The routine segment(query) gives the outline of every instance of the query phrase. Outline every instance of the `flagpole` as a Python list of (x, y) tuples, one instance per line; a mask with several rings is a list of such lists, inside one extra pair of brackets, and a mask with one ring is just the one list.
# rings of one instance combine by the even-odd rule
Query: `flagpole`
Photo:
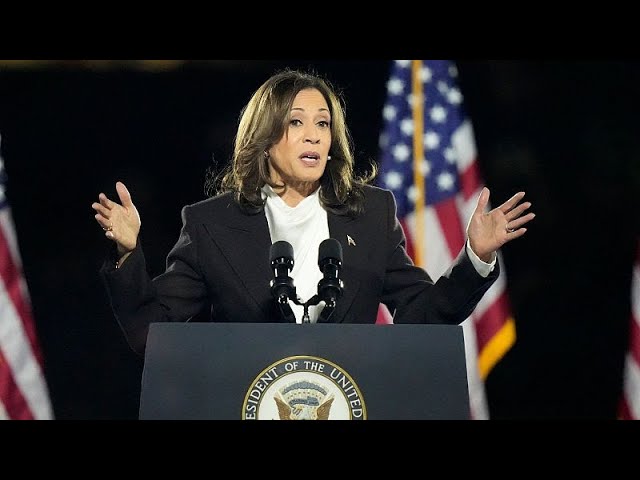
[(424, 217), (425, 205), (425, 180), (422, 171), (422, 164), (425, 158), (424, 153), (424, 100), (423, 86), (421, 76), (422, 64), (422, 60), (412, 60), (412, 103), (411, 107), (414, 127), (413, 132), (413, 183), (415, 190), (415, 240), (414, 256), (416, 265), (426, 268), (424, 259), (425, 237), (425, 221)]

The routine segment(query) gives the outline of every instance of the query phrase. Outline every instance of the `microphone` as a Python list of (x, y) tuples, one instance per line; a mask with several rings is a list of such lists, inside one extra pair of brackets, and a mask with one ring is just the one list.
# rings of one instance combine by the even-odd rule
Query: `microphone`
[(293, 256), (293, 248), (291, 244), (285, 241), (277, 241), (270, 246), (270, 263), (274, 273), (274, 279), (271, 280), (270, 285), (271, 293), (278, 303), (282, 305), (287, 305), (290, 298), (296, 299), (295, 287), (293, 283), (293, 279), (289, 276), (289, 272), (293, 267), (294, 263)]
[(336, 305), (336, 301), (342, 294), (344, 286), (343, 281), (339, 278), (342, 266), (343, 256), (342, 246), (336, 239), (330, 238), (322, 241), (319, 247), (318, 265), (323, 274), (323, 278), (318, 282), (318, 295), (320, 299), (325, 301), (325, 308), (333, 309)]

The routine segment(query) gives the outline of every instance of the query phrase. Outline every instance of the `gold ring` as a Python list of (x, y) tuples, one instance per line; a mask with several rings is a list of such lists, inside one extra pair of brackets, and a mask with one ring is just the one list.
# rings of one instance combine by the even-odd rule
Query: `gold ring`
[(103, 226), (103, 230), (106, 232), (107, 231), (112, 231), (113, 229), (112, 223), (110, 226), (105, 228)]

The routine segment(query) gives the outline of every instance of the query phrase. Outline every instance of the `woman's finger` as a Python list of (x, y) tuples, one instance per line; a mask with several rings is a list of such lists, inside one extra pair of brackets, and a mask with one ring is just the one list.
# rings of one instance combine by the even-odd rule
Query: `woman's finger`
[(95, 203), (92, 204), (92, 208), (97, 212), (104, 217), (108, 219), (110, 216), (111, 210), (110, 210), (102, 205), (102, 204), (93, 202)]
[(108, 209), (112, 209), (114, 205), (114, 203), (110, 200), (107, 197), (104, 193), (100, 193), (99, 196), (99, 203)]
[(515, 194), (512, 197), (497, 208), (506, 214), (524, 197), (525, 193), (526, 192), (519, 192)]
[(529, 214), (525, 215), (507, 223), (506, 227), (509, 234), (512, 230), (517, 230), (525, 224), (532, 220), (535, 216), (534, 212)]
[(113, 229), (113, 223), (110, 219), (105, 217), (100, 214), (96, 214), (95, 216), (96, 220), (100, 226), (105, 231), (112, 231)]
[(121, 182), (116, 182), (116, 190), (120, 200), (123, 207), (128, 208), (133, 207), (133, 204), (130, 193), (125, 185)]
[(526, 210), (531, 207), (532, 204), (529, 202), (525, 202), (510, 210), (505, 216), (508, 222), (517, 218)]
[(483, 187), (479, 196), (475, 210), (474, 214), (482, 214), (485, 210), (489, 200), (490, 192), (487, 187)]

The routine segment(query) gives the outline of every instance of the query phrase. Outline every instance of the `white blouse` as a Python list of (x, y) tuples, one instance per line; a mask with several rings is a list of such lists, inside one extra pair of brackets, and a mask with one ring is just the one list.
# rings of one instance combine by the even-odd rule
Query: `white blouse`
[[(318, 253), (320, 243), (329, 237), (329, 233), (327, 213), (321, 205), (319, 199), (319, 189), (304, 199), (295, 207), (288, 206), (273, 190), (268, 184), (261, 189), (266, 198), (265, 211), (272, 243), (279, 241), (286, 241), (292, 245), (294, 254), (294, 263), (290, 276), (293, 280), (299, 302), (304, 303), (317, 293), (317, 286), (323, 275), (318, 266)], [(309, 307), (309, 321), (315, 323), (325, 303), (321, 301), (318, 305)], [(291, 300), (289, 303), (295, 315), (297, 323), (302, 323), (303, 306), (295, 305)]]

